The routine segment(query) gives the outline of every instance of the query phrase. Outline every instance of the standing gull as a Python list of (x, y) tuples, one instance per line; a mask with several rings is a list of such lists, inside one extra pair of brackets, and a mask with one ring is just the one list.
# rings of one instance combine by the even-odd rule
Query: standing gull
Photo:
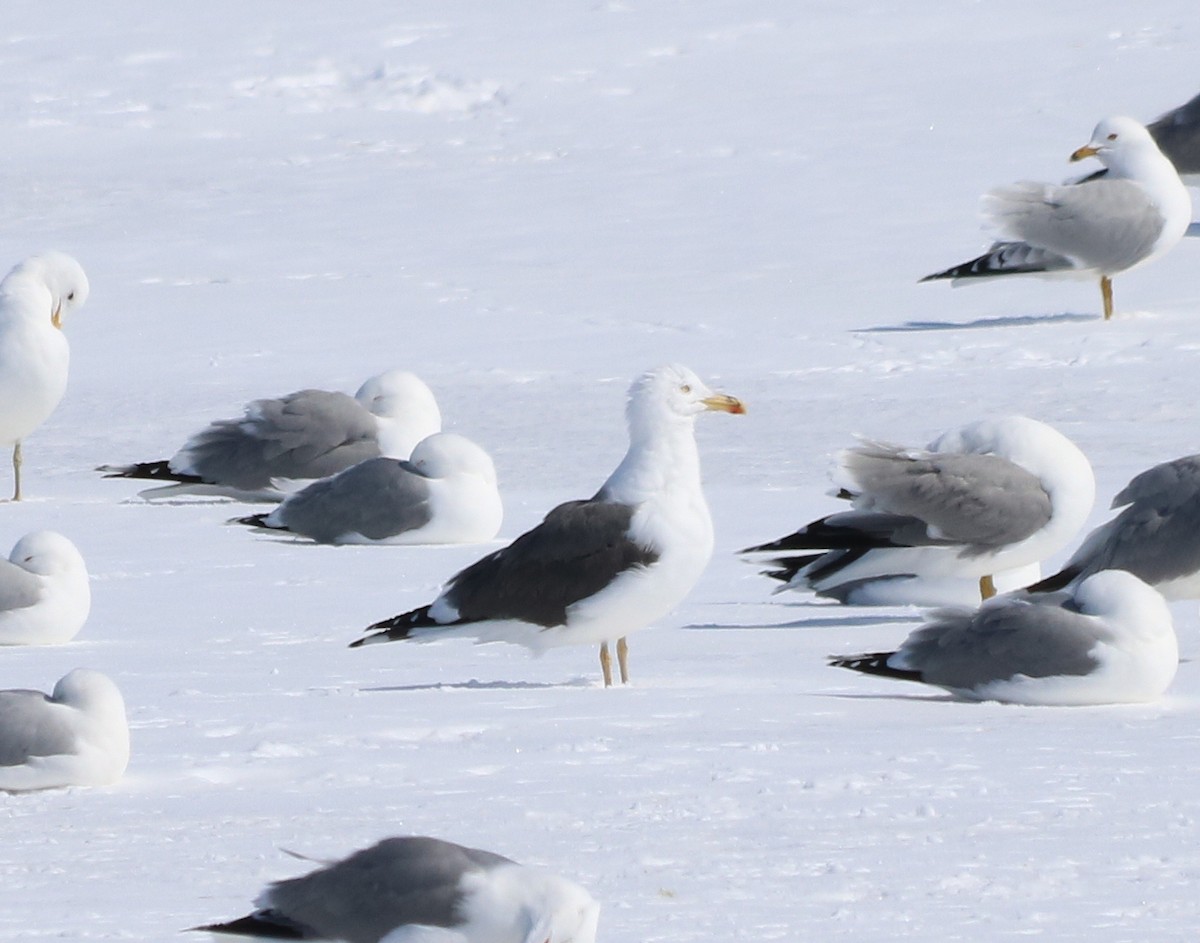
[(1024, 274), (1099, 277), (1105, 320), (1113, 316), (1112, 277), (1160, 256), (1174, 247), (1184, 235), (1191, 217), (1191, 200), (1173, 164), (1164, 156), (1145, 127), (1129, 117), (1111, 117), (1098, 124), (1089, 143), (1070, 155), (1073, 162), (1093, 155), (1105, 165), (1108, 173), (1072, 184), (1060, 185), (1024, 182), (991, 191), (983, 200), (984, 215), (1003, 237), (982, 256), (920, 280), (946, 279), (959, 280)]
[(261, 938), (342, 941), (349, 943), (403, 943), (421, 941), (453, 943), (594, 943), (600, 907), (585, 889), (569, 880), (535, 868), (523, 866), (497, 854), (429, 837), (392, 837), (298, 878), (274, 882), (256, 900), (257, 911), (238, 920), (192, 928), (213, 933)]
[(406, 459), (418, 442), (441, 428), (441, 415), (431, 390), (417, 377), (407, 371), (393, 370), (367, 380), (352, 398), (343, 393), (306, 389), (279, 398), (251, 401), (241, 419), (218, 420), (191, 437), (172, 458), (123, 466), (101, 466), (108, 476), (166, 482), (166, 486), (142, 492), (147, 497), (182, 493), (221, 494), (249, 500), (280, 501), (285, 482), (324, 478), (365, 460), (382, 455)]
[(37, 531), (25, 535), (15, 544), (7, 561), (0, 560), (0, 645), (43, 645), (64, 643), (75, 637), (86, 621), (90, 608), (89, 576), (82, 556), (70, 539), (51, 531)]
[(463, 436), (452, 433), (436, 433), (421, 440), (408, 460), (379, 457), (367, 460), (326, 479), (322, 479), (293, 494), (271, 512), (235, 519), (235, 523), (296, 534), (329, 544), (370, 543), (425, 544), (485, 542), (495, 537), (502, 520), (502, 508), (493, 461), (483, 449)]
[(118, 780), (127, 768), (130, 752), (129, 733), (122, 696), (113, 682), (100, 672), (82, 668), (73, 670), (58, 681), (50, 697), (36, 690), (0, 690), (0, 791), (26, 791), (74, 785), (89, 786), (110, 784)]
[(627, 410), (630, 445), (623, 460), (593, 498), (558, 505), (537, 527), (455, 575), (431, 604), (369, 626), (374, 632), (351, 646), (398, 640), (430, 641), (453, 636), (521, 644), (536, 652), (560, 645), (598, 643), (606, 687), (613, 683), (608, 640), (616, 638), (621, 681), (628, 682), (626, 634), (665, 615), (685, 597), (703, 573), (713, 550), (712, 522), (701, 488), (699, 459), (694, 436), (694, 419), (704, 411), (745, 412), (740, 400), (710, 391), (690, 369), (671, 364), (648, 372), (632, 383)]
[(862, 672), (940, 686), (963, 698), (1035, 705), (1080, 705), (1146, 702), (1157, 699), (1171, 683), (1178, 666), (1177, 642), (1169, 609), (1160, 594), (1133, 575), (1119, 570), (1104, 570), (1087, 578), (1071, 593), (1037, 596), (1006, 594), (984, 602), (977, 610), (936, 610), (928, 623), (910, 635), (897, 651), (831, 658), (830, 664)]
[(28, 259), (16, 266), (0, 283), (0, 442), (12, 447), (14, 478), (13, 500), (21, 500), (22, 440), (48, 418), (60, 401), (66, 389), (69, 363), (69, 346), (62, 329), (64, 318), (82, 306), (88, 297), (89, 285), (81, 266), (71, 257), (59, 252), (49, 252)]
[(1092, 531), (1060, 572), (1030, 587), (1030, 591), (1041, 592), (1059, 590), (1102, 570), (1119, 569), (1132, 573), (1157, 590), (1168, 600), (1200, 598), (1200, 455), (1190, 455), (1157, 465), (1134, 477), (1114, 498), (1111, 508), (1124, 508), (1116, 517)]
[(839, 496), (851, 500), (854, 509), (826, 516), (781, 539), (741, 551), (776, 554), (766, 575), (784, 582), (782, 589), (806, 590), (850, 604), (881, 604), (887, 594), (903, 588), (910, 602), (921, 603), (921, 580), (951, 577), (978, 579), (982, 598), (995, 594), (995, 574), (1037, 563), (1066, 544), (1082, 526), (1093, 506), (1095, 485), (1091, 465), (1080, 450), (1056, 430), (1031, 418), (1015, 416), (978, 421), (944, 434), (923, 450), (870, 441), (838, 453), (834, 477)]

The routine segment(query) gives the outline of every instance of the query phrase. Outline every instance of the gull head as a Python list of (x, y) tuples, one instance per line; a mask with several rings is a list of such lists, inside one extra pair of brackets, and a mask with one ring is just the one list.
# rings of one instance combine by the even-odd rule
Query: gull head
[(464, 436), (454, 433), (435, 433), (422, 440), (412, 451), (410, 463), (429, 478), (445, 478), (454, 475), (474, 475), (493, 485), (497, 482), (494, 462), (482, 448)]
[(42, 308), (43, 301), (37, 301), (38, 316), (48, 315), (52, 326), (61, 330), (64, 318), (82, 306), (89, 295), (89, 283), (83, 269), (75, 259), (61, 252), (51, 251), (28, 258), (16, 266), (3, 281), (6, 292), (37, 293), (26, 297), (48, 298), (48, 307)]
[(742, 415), (746, 410), (741, 401), (729, 395), (713, 392), (693, 371), (679, 364), (669, 364), (647, 371), (635, 380), (629, 391), (628, 415), (632, 424), (644, 416), (654, 415), (688, 421), (705, 411), (718, 411)]
[(1117, 116), (1104, 119), (1096, 127), (1088, 144), (1075, 150), (1069, 158), (1073, 162), (1089, 157), (1095, 157), (1108, 167), (1118, 169), (1127, 155), (1144, 152), (1147, 148), (1157, 152), (1157, 146), (1147, 129), (1133, 118)]
[(86, 567), (82, 557), (75, 545), (67, 538), (53, 531), (37, 531), (26, 534), (14, 546), (10, 555), (10, 562), (32, 573), (42, 576), (48, 576), (71, 571), (86, 573)]

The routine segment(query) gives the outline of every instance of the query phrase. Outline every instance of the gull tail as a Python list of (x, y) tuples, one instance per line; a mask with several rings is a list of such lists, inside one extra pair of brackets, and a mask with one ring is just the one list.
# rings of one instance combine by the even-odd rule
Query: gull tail
[(845, 668), (867, 674), (893, 678), (904, 680), (921, 681), (921, 674), (917, 671), (895, 668), (888, 665), (888, 661), (896, 652), (877, 652), (848, 656), (830, 656), (828, 663), (831, 666)]
[(425, 627), (435, 627), (441, 625), (429, 616), (430, 606), (424, 606), (417, 609), (378, 622), (367, 627), (366, 631), (372, 633), (351, 643), (349, 647), (354, 647), (385, 642), (406, 640), (410, 637), (412, 630)]
[(160, 460), (126, 465), (100, 465), (95, 470), (105, 473), (105, 478), (125, 478), (195, 484), (203, 483), (203, 479), (198, 476), (172, 471), (167, 460)]

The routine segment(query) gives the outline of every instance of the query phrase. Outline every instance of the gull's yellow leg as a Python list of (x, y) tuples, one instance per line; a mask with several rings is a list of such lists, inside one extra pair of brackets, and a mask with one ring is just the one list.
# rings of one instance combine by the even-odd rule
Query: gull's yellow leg
[(1100, 281), (1103, 303), (1104, 317), (1105, 321), (1111, 319), (1113, 312), (1113, 301), (1112, 280), (1107, 276), (1102, 276)]
[(12, 501), (21, 501), (21, 482), (20, 477), (22, 461), (21, 441), (17, 441), (14, 446), (12, 462), (14, 471), (14, 492)]
[(628, 647), (626, 637), (620, 637), (617, 641), (616, 646), (620, 675), (623, 684), (627, 684), (629, 680), (628, 667)]
[(605, 688), (612, 686), (612, 673), (611, 656), (608, 647), (607, 642), (602, 642), (600, 648), (600, 660), (604, 681)]
[(980, 578), (979, 583), (980, 594), (983, 601), (991, 598), (997, 594), (997, 592), (992, 575), (986, 575)]

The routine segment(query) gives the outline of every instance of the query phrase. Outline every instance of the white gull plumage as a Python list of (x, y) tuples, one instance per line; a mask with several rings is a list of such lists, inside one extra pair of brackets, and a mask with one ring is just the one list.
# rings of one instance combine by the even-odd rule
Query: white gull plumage
[(99, 672), (78, 667), (59, 680), (50, 696), (34, 690), (0, 690), (0, 790), (25, 791), (76, 785), (85, 786), (108, 785), (118, 780), (126, 769), (130, 753), (129, 732), (123, 699), (114, 682)]
[(76, 636), (86, 621), (91, 603), (89, 576), (82, 555), (69, 539), (53, 531), (36, 531), (25, 535), (14, 546), (7, 561), (0, 560), (0, 645), (44, 645), (65, 643)]
[(1094, 156), (1104, 164), (1107, 173), (1064, 185), (1023, 182), (991, 191), (983, 200), (984, 215), (1002, 237), (984, 255), (921, 280), (950, 279), (955, 281), (1024, 274), (1099, 277), (1105, 319), (1112, 317), (1112, 276), (1154, 260), (1177, 245), (1187, 229), (1192, 213), (1190, 197), (1174, 166), (1165, 158), (1147, 129), (1132, 118), (1112, 117), (1098, 123), (1089, 143), (1071, 154), (1072, 161)]
[(60, 402), (67, 385), (69, 362), (69, 346), (62, 328), (64, 320), (83, 305), (89, 293), (88, 279), (76, 259), (59, 252), (48, 252), (25, 260), (14, 268), (0, 283), (0, 443), (12, 448), (14, 475), (13, 501), (21, 498), (22, 440), (45, 421)]
[(303, 876), (273, 883), (256, 900), (257, 912), (236, 920), (194, 928), (224, 935), (377, 943), (594, 943), (600, 907), (586, 890), (572, 881), (538, 868), (522, 866), (500, 855), (435, 838), (408, 836), (389, 838)]
[(676, 606), (695, 585), (712, 555), (713, 528), (701, 486), (699, 458), (694, 437), (694, 418), (706, 411), (745, 412), (741, 403), (733, 397), (714, 393), (688, 368), (670, 364), (643, 374), (631, 386), (627, 411), (630, 444), (625, 457), (593, 498), (559, 505), (537, 527), (455, 575), (433, 603), (369, 626), (374, 632), (353, 645), (400, 640), (430, 641), (451, 636), (518, 643), (538, 652), (554, 646), (601, 642), (601, 660), (606, 686), (612, 681), (607, 641), (616, 638), (622, 681), (628, 681), (625, 634), (660, 618)]
[(974, 611), (958, 609), (935, 611), (927, 624), (910, 635), (896, 651), (832, 658), (830, 664), (863, 672), (940, 686), (963, 698), (1033, 705), (1086, 705), (1148, 702), (1158, 699), (1172, 682), (1178, 666), (1178, 646), (1170, 612), (1162, 595), (1131, 574), (1121, 570), (1105, 570), (1085, 578), (1070, 592), (1042, 595), (1013, 593), (991, 598)]
[(839, 496), (850, 500), (854, 508), (818, 519), (784, 538), (742, 551), (773, 554), (767, 575), (784, 582), (782, 589), (809, 591), (847, 603), (867, 605), (905, 604), (944, 605), (947, 580), (977, 580), (985, 597), (995, 591), (996, 575), (1034, 565), (1067, 544), (1085, 522), (1094, 502), (1095, 481), (1089, 461), (1070, 440), (1044, 423), (1023, 416), (977, 421), (943, 434), (923, 450), (869, 441), (839, 453), (834, 476)]
[(99, 468), (110, 476), (167, 483), (141, 493), (146, 497), (163, 497), (180, 494), (219, 494), (247, 500), (277, 501), (301, 482), (323, 478), (378, 455), (406, 459), (418, 442), (441, 428), (441, 415), (431, 390), (417, 377), (408, 371), (392, 370), (368, 379), (352, 397), (339, 392), (308, 389), (277, 398), (252, 401), (241, 419), (217, 420), (190, 438), (171, 459)]
[(264, 529), (288, 532), (330, 544), (390, 543), (395, 544), (431, 544), (484, 542), (495, 537), (501, 525), (503, 512), (493, 460), (481, 447), (460, 434), (442, 432), (426, 437), (415, 447), (409, 460), (380, 457), (369, 459), (292, 494), (270, 513), (235, 519), (239, 523)]

